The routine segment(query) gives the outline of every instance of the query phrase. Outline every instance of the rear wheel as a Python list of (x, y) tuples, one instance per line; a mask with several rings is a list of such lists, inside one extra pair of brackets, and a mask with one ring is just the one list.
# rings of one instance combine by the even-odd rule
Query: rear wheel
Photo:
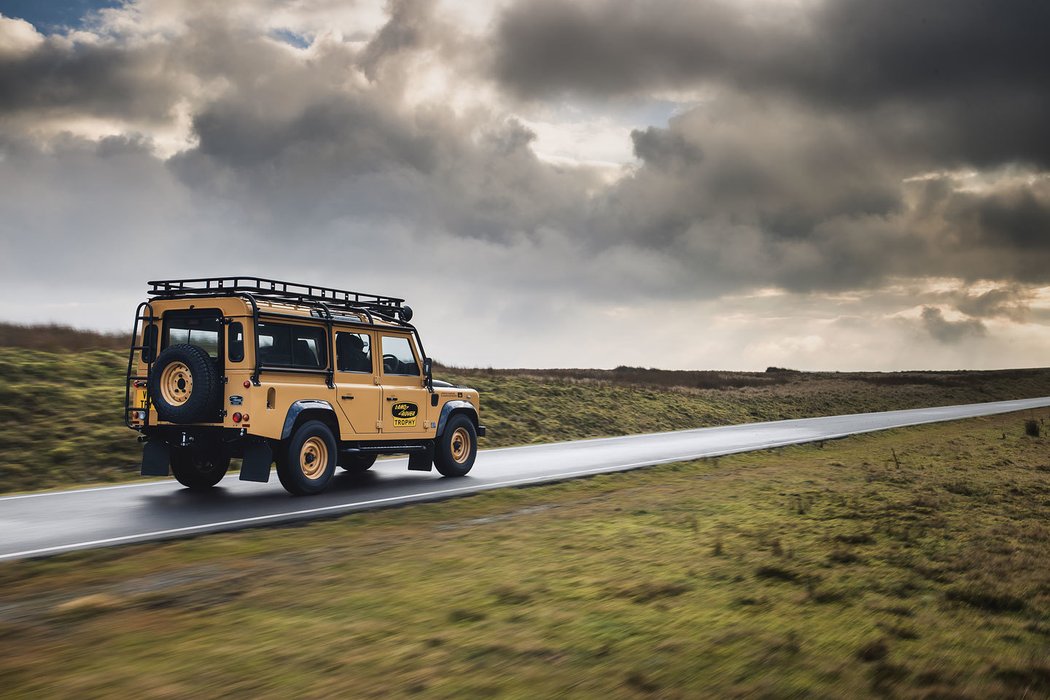
[(279, 479), (286, 490), (295, 495), (309, 495), (319, 493), (327, 486), (335, 470), (338, 455), (336, 442), (331, 430), (325, 423), (317, 420), (304, 422), (280, 448), (277, 461), (277, 471)]
[(464, 476), (470, 471), (476, 458), (477, 450), (477, 439), (475, 427), (471, 419), (463, 414), (457, 414), (450, 419), (443, 433), (438, 439), (435, 448), (435, 466), (442, 475), (452, 477)]
[(192, 490), (206, 490), (214, 486), (224, 477), (228, 470), (231, 457), (222, 455), (218, 449), (174, 448), (171, 453), (171, 464), (172, 474), (179, 483)]
[(376, 461), (378, 455), (346, 455), (339, 458), (339, 466), (346, 471), (352, 473), (361, 473), (370, 469)]

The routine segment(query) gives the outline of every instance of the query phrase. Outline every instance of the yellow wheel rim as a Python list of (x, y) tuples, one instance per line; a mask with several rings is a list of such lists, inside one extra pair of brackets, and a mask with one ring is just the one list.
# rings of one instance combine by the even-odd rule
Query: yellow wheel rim
[(454, 461), (459, 464), (465, 463), (469, 457), (471, 450), (471, 440), (469, 432), (465, 428), (459, 427), (453, 433), (451, 439), (451, 454)]
[(329, 458), (327, 445), (320, 437), (310, 437), (304, 443), (300, 452), (300, 467), (304, 476), (309, 479), (315, 480), (321, 477), (326, 470)]
[(187, 365), (181, 362), (173, 362), (164, 368), (159, 382), (161, 395), (166, 402), (171, 405), (182, 405), (191, 397), (193, 382), (192, 375)]

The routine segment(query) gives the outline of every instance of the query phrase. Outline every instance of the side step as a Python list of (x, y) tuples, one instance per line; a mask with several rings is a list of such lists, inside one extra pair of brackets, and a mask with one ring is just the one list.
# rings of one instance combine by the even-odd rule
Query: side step
[(340, 450), (340, 455), (385, 454), (409, 454), (409, 460), (408, 469), (416, 471), (431, 471), (433, 467), (434, 451), (434, 442), (427, 442), (423, 444), (415, 443), (402, 444), (392, 443), (369, 444)]

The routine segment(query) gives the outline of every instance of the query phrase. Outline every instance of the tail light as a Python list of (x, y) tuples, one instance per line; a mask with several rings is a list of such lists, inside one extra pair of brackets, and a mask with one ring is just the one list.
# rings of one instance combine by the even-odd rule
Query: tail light
[(234, 412), (231, 417), (233, 422), (236, 423), (240, 423), (243, 417), (241, 413), (239, 412)]

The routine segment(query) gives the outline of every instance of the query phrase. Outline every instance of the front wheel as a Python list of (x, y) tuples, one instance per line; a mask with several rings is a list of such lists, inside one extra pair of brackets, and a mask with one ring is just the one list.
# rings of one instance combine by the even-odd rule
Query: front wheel
[(228, 470), (231, 457), (223, 455), (220, 450), (211, 450), (195, 448), (173, 448), (171, 455), (171, 464), (172, 474), (179, 483), (192, 490), (206, 490), (214, 486), (224, 477)]
[(457, 477), (466, 475), (472, 467), (477, 455), (477, 437), (474, 425), (470, 418), (462, 414), (457, 414), (450, 419), (443, 433), (438, 439), (435, 448), (435, 457), (434, 462), (438, 472), (447, 477)]
[(323, 422), (317, 420), (304, 422), (280, 448), (277, 461), (277, 471), (279, 479), (286, 490), (295, 495), (310, 495), (319, 493), (325, 489), (334, 473), (338, 458), (337, 445), (331, 429)]

